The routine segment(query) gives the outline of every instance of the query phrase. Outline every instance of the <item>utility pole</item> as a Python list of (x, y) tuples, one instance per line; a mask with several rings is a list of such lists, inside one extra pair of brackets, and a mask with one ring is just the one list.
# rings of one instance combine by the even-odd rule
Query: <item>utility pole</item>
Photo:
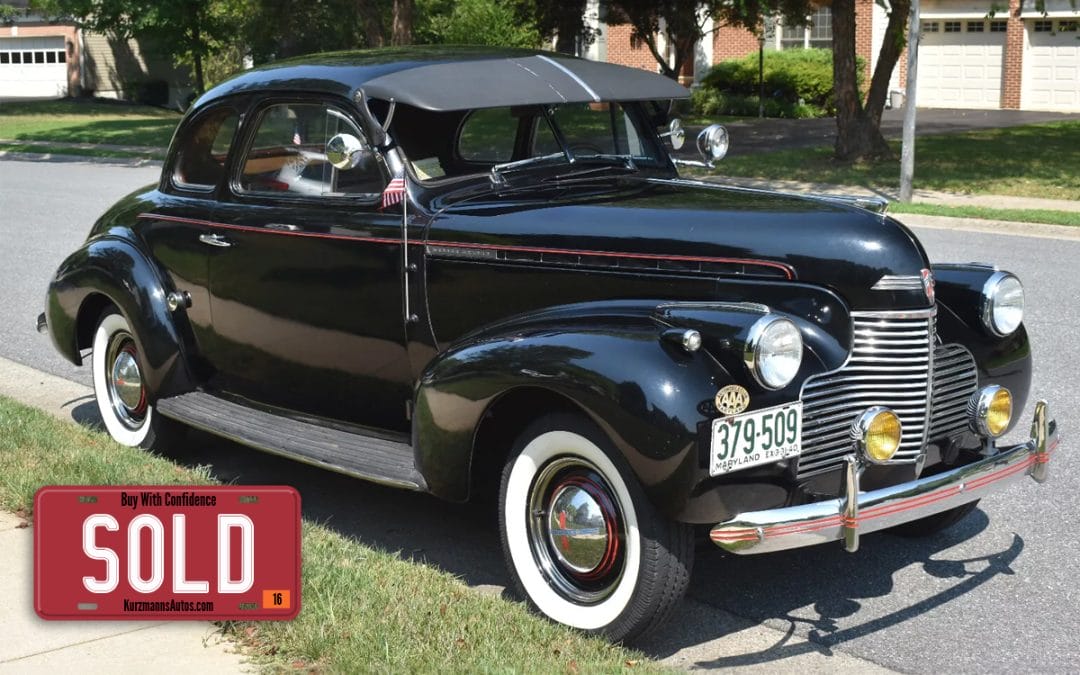
[(918, 49), (920, 41), (920, 17), (919, 0), (911, 0), (910, 14), (904, 120), (903, 124), (900, 187), (900, 201), (908, 203), (912, 202), (915, 146), (917, 80)]

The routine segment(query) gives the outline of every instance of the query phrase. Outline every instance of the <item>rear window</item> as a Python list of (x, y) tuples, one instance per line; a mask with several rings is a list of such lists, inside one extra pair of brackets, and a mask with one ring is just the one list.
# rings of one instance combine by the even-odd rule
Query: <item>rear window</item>
[(182, 141), (173, 176), (174, 183), (182, 187), (190, 187), (200, 189), (208, 189), (218, 185), (225, 174), (225, 163), (238, 126), (239, 114), (234, 108), (220, 108), (204, 115), (192, 125)]

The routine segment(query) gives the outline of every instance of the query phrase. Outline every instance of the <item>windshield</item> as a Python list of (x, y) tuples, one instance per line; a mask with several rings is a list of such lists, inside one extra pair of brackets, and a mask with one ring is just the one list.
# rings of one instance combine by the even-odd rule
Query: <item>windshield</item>
[(414, 173), (422, 182), (487, 173), (508, 173), (528, 168), (570, 162), (601, 171), (604, 165), (633, 169), (666, 166), (666, 161), (638, 103), (601, 102), (537, 106), (522, 106), (479, 109), (456, 113), (431, 113), (413, 108), (394, 120), (395, 136), (408, 157)]

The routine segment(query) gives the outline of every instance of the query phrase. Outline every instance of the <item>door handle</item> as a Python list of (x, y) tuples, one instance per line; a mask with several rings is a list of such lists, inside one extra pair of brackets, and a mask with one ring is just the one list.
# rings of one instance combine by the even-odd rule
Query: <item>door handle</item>
[(266, 229), (289, 232), (295, 232), (300, 230), (300, 227), (292, 224), (280, 223), (267, 223), (265, 226)]
[(231, 247), (232, 243), (227, 240), (224, 236), (217, 234), (201, 234), (199, 237), (199, 241), (210, 246), (221, 247)]

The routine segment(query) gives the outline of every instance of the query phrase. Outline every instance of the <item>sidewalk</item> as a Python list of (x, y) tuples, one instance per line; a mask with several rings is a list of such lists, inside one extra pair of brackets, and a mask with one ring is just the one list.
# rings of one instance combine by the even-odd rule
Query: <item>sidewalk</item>
[[(0, 511), (0, 588), (6, 589), (0, 599), (0, 673), (50, 673), (75, 667), (79, 673), (199, 672), (204, 675), (248, 672), (252, 670), (233, 645), (222, 638), (213, 624), (201, 621), (156, 622), (114, 621), (44, 621), (33, 611), (33, 530), (21, 517)], [(66, 421), (71, 421), (71, 408), (88, 400), (89, 388), (0, 358), (0, 393), (41, 409)]]

